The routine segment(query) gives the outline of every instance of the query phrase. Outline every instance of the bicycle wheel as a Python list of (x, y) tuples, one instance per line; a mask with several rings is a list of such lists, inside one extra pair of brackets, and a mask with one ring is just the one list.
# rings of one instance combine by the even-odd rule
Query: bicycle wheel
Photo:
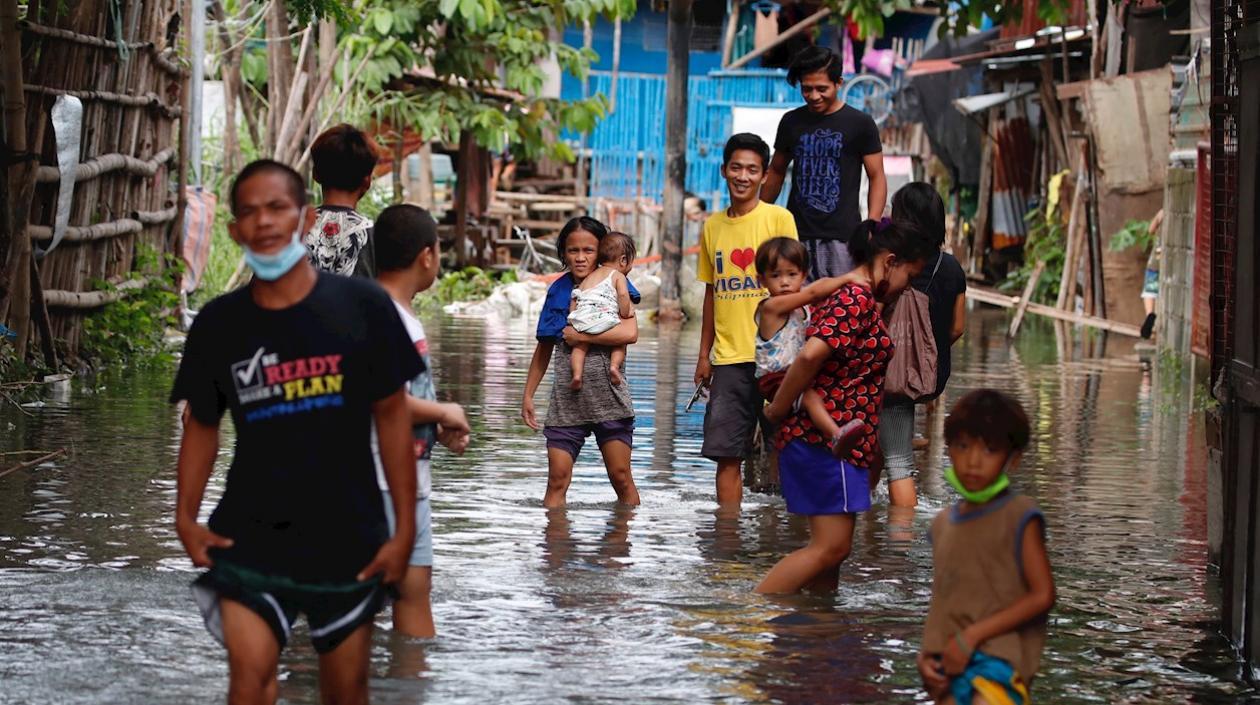
[(871, 74), (861, 74), (846, 82), (843, 89), (842, 98), (843, 102), (870, 115), (877, 125), (882, 124), (891, 114), (893, 106), (893, 95), (892, 90), (886, 80)]

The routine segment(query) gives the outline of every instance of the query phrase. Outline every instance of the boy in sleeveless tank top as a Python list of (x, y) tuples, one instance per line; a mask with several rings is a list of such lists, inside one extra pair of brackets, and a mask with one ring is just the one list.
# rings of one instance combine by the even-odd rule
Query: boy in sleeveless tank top
[(1045, 639), (1047, 614), (1055, 601), (1055, 587), (1046, 551), (1044, 517), (1032, 498), (1010, 492), (1007, 473), (1017, 468), (1030, 434), (1026, 413), (1017, 401), (995, 390), (976, 390), (964, 396), (952, 409), (944, 427), (952, 464), (945, 477), (964, 499), (936, 515), (930, 530), (934, 570), (932, 594), (918, 664), (925, 688), (937, 703), (1008, 705), (1028, 705), (1030, 684), (1037, 671)]

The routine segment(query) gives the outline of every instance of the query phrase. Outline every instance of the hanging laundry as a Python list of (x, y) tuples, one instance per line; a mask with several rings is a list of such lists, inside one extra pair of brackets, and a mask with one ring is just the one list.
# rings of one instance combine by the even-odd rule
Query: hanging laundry
[(754, 49), (760, 49), (774, 43), (779, 34), (779, 18), (780, 4), (772, 2), (757, 2), (752, 4), (751, 8), (754, 14)]

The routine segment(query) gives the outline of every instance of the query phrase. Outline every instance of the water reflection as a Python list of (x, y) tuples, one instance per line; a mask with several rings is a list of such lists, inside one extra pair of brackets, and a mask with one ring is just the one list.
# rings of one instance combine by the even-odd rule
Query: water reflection
[[(436, 641), (413, 641), (379, 630), (372, 653), (376, 703), (699, 702), (904, 702), (920, 699), (913, 658), (930, 589), (930, 549), (923, 537), (932, 516), (951, 500), (942, 480), (944, 409), (968, 389), (991, 385), (1019, 397), (1034, 421), (1032, 445), (1015, 483), (1044, 507), (1060, 595), (1037, 693), (1050, 702), (1243, 702), (1253, 697), (1213, 625), (1215, 585), (1206, 564), (1206, 478), (1201, 423), (1178, 376), (1138, 358), (1125, 341), (1100, 342), (1043, 320), (1027, 320), (1015, 344), (1005, 341), (1006, 315), (976, 311), (957, 352), (954, 381), (937, 408), (919, 410), (927, 445), (916, 451), (922, 504), (917, 510), (890, 510), (881, 489), (874, 509), (857, 522), (853, 554), (840, 570), (834, 590), (780, 599), (757, 597), (749, 591), (776, 560), (808, 540), (803, 521), (786, 513), (779, 498), (750, 494), (741, 513), (714, 509), (712, 464), (699, 456), (702, 413), (684, 413), (698, 341), (697, 328), (647, 328), (627, 359), (637, 419), (633, 467), (644, 504), (634, 509), (616, 506), (596, 448), (590, 443), (578, 460), (567, 509), (545, 512), (538, 506), (547, 476), (543, 439), (516, 421), (532, 340), (528, 322), (436, 317), (427, 323), (442, 396), (468, 405), (475, 441), (463, 459), (439, 454), (434, 463)], [(201, 702), (222, 699), (226, 681), (222, 650), (206, 635), (186, 590), (192, 571), (171, 528), (179, 421), (164, 399), (170, 372), (131, 372), (74, 384), (26, 413), (0, 407), (0, 451), (67, 447), (68, 456), (0, 480), (0, 700), (7, 702)], [(316, 701), (315, 655), (301, 626), (282, 660), (281, 696), (288, 702)], [(229, 428), (205, 508), (218, 498), (232, 440)]]

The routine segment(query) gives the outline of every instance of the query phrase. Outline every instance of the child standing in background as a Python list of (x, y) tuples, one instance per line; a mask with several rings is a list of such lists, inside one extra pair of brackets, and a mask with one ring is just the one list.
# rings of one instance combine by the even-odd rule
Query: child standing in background
[[(599, 256), (597, 269), (574, 289), (568, 322), (579, 333), (597, 335), (612, 329), (624, 319), (634, 317), (633, 302), (630, 292), (628, 276), (633, 267), (636, 250), (632, 237), (624, 233), (613, 231), (599, 242)], [(571, 389), (581, 390), (583, 369), (589, 344), (579, 343), (572, 346), (571, 360), (572, 372)], [(626, 357), (626, 345), (611, 348), (609, 377), (614, 384), (623, 385), (621, 369)]]
[(939, 703), (1013, 703), (1020, 705), (1030, 702), (1028, 688), (1038, 668), (1046, 634), (1046, 616), (1055, 602), (1055, 586), (1046, 551), (1044, 517), (1033, 499), (1009, 491), (1008, 473), (1016, 469), (1029, 440), (1029, 422), (1020, 404), (1001, 392), (983, 389), (967, 393), (952, 409), (944, 427), (952, 466), (946, 470), (946, 479), (963, 498), (958, 504), (937, 514), (930, 531), (933, 554), (933, 588), (918, 665), (926, 691)]
[[(433, 557), (430, 456), (435, 442), (440, 442), (456, 454), (462, 454), (469, 442), (470, 428), (462, 408), (459, 404), (437, 402), (432, 370), (424, 328), (412, 311), (411, 303), (416, 295), (432, 286), (440, 270), (440, 253), (436, 222), (426, 211), (416, 206), (404, 204), (389, 207), (380, 214), (375, 228), (378, 283), (389, 293), (395, 308), (423, 362), (423, 370), (408, 382), (406, 402), (411, 423), (417, 480), (414, 542), (406, 571), (398, 585), (399, 597), (392, 608), (395, 631), (414, 637), (433, 637), (435, 632), (430, 603)], [(397, 529), (392, 509), (392, 498), (386, 485), (374, 427), (372, 441), (377, 470), (391, 532)]]
[(769, 159), (769, 146), (757, 135), (743, 133), (732, 136), (725, 145), (722, 172), (728, 187), (730, 207), (709, 217), (703, 225), (697, 271), (698, 279), (706, 284), (699, 355), (694, 378), (697, 385), (710, 386), (710, 399), (706, 407), (702, 455), (717, 462), (716, 488), (717, 500), (720, 505), (738, 505), (742, 498), (741, 464), (749, 450), (762, 405), (755, 376), (755, 310), (767, 293), (757, 281), (756, 250), (766, 241), (777, 236), (796, 237), (796, 226), (788, 210), (758, 200)]
[(306, 233), (303, 241), (309, 251), (312, 263), (320, 270), (347, 276), (351, 275), (372, 278), (376, 272), (373, 242), (373, 222), (356, 210), (360, 201), (369, 189), (378, 158), (377, 146), (365, 133), (348, 124), (340, 124), (322, 132), (310, 146), (314, 180), (321, 185), (322, 201), (316, 210), (316, 222)]

